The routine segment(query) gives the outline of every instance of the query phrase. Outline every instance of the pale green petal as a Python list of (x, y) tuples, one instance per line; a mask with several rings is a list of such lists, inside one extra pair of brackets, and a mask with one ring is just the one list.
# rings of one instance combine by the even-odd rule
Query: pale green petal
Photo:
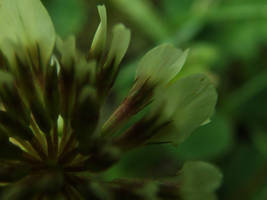
[[(31, 52), (31, 56), (37, 56), (37, 45), (38, 43), (41, 53), (42, 62), (47, 63), (50, 58), (54, 46), (55, 40), (55, 33), (53, 25), (49, 16), (46, 10), (39, 0), (0, 0), (0, 25), (1, 29), (0, 34), (0, 48), (6, 56), (9, 56), (8, 59), (12, 59), (9, 45), (4, 41), (9, 40), (15, 44), (23, 46), (25, 48), (34, 49), (35, 52)], [(8, 55), (5, 54), (5, 51), (9, 49)], [(13, 49), (14, 53), (17, 49)]]
[(181, 182), (181, 192), (184, 200), (195, 200), (200, 199), (211, 200), (216, 199), (215, 195), (214, 194), (215, 190), (221, 185), (222, 178), (222, 174), (219, 169), (211, 164), (205, 162), (199, 161), (190, 161), (185, 163), (180, 173), (180, 175), (179, 179)]
[(111, 43), (111, 46), (108, 54), (107, 63), (107, 67), (113, 60), (114, 62), (114, 66), (117, 68), (123, 58), (128, 48), (130, 42), (130, 38), (131, 34), (129, 29), (125, 28), (126, 27), (122, 24), (117, 24), (113, 29), (113, 35)]
[(170, 81), (179, 73), (183, 66), (186, 60), (188, 53), (188, 49), (184, 52), (180, 50), (169, 44), (163, 44), (161, 45), (156, 47), (151, 50), (143, 57), (138, 65), (136, 75), (137, 79), (141, 80), (145, 80), (149, 78), (149, 80), (155, 82), (155, 83), (160, 82), (164, 84), (164, 83), (168, 83)]
[(106, 7), (103, 5), (99, 6), (98, 5), (98, 10), (100, 18), (100, 20), (101, 20), (96, 32), (92, 43), (91, 50), (94, 54), (98, 54), (104, 49), (106, 44), (107, 26), (107, 18)]
[(217, 99), (217, 94), (215, 89), (212, 83), (208, 79), (205, 75), (197, 74), (184, 78), (180, 79), (173, 84), (168, 87), (158, 91), (155, 97), (155, 101), (153, 107), (155, 109), (162, 107), (164, 108), (161, 112), (162, 120), (170, 120), (172, 121), (170, 130), (166, 130), (159, 133), (152, 138), (151, 141), (156, 142), (168, 142), (179, 143), (184, 141), (196, 128), (200, 126), (210, 118), (213, 114)]
[(58, 35), (56, 42), (56, 46), (62, 57), (61, 60), (62, 63), (67, 65), (68, 64), (75, 58), (76, 54), (76, 41), (75, 36), (72, 35), (68, 37), (63, 41)]

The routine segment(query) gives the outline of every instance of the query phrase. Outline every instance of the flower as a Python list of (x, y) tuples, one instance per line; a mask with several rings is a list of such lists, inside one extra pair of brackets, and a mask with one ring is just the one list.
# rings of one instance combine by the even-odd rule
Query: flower
[[(110, 48), (107, 48), (107, 23), (106, 10), (104, 6), (98, 6), (101, 21), (93, 39), (91, 47), (87, 54), (81, 53), (76, 47), (75, 37), (71, 36), (64, 40), (56, 36), (53, 25), (47, 12), (39, 0), (0, 0), (0, 49), (2, 56), (0, 75), (0, 97), (1, 101), (0, 116), (0, 169), (1, 199), (5, 200), (36, 199), (111, 199), (156, 199), (160, 200), (175, 199), (197, 199), (198, 197), (209, 198), (214, 196), (214, 191), (219, 185), (221, 174), (216, 168), (206, 163), (198, 162), (191, 162), (184, 165), (182, 173), (175, 176), (173, 180), (115, 180), (108, 182), (101, 179), (98, 175), (118, 162), (123, 154), (129, 150), (150, 143), (157, 143), (164, 142), (177, 144), (183, 141), (193, 130), (199, 126), (212, 115), (215, 105), (217, 96), (214, 87), (204, 75), (193, 75), (176, 81), (176, 76), (185, 62), (188, 51), (183, 52), (168, 44), (161, 45), (148, 52), (140, 62), (137, 69), (136, 80), (128, 95), (122, 103), (104, 124), (101, 123), (101, 110), (114, 83), (119, 71), (121, 62), (127, 50), (130, 40), (130, 31), (122, 24), (114, 25)], [(122, 131), (122, 127), (137, 113), (141, 111), (145, 113), (141, 119), (130, 126), (126, 131)], [(200, 189), (196, 186), (202, 181), (206, 182)], [(209, 182), (213, 183), (210, 188)]]

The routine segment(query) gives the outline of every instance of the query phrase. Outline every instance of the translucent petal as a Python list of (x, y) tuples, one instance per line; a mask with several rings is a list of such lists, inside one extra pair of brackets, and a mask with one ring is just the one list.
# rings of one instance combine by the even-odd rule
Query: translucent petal
[(179, 73), (183, 66), (186, 60), (188, 53), (188, 49), (184, 52), (180, 50), (169, 44), (163, 44), (159, 46), (158, 46), (151, 50), (143, 57), (138, 65), (137, 70), (136, 76), (138, 79), (145, 80), (149, 78), (150, 81), (157, 82), (167, 83), (170, 81)]
[(62, 56), (61, 61), (64, 65), (67, 65), (71, 63), (76, 56), (76, 40), (75, 36), (71, 35), (64, 40), (62, 40), (58, 35), (56, 42), (56, 46), (61, 55)]
[(185, 140), (197, 127), (201, 126), (204, 122), (210, 118), (214, 111), (217, 99), (217, 94), (215, 89), (212, 83), (208, 79), (205, 75), (197, 74), (184, 78), (180, 79), (173, 84), (168, 87), (164, 90), (158, 91), (156, 95), (154, 104), (152, 109), (157, 109), (163, 107), (163, 109), (161, 112), (162, 120), (172, 120), (171, 129), (163, 131), (154, 136), (150, 141), (157, 142), (168, 142), (179, 143)]
[(107, 18), (106, 9), (104, 5), (100, 5), (102, 6), (98, 6), (98, 10), (100, 18), (100, 20), (101, 20), (96, 32), (92, 43), (91, 50), (92, 50), (94, 54), (99, 54), (105, 47), (106, 42), (107, 28)]
[[(25, 49), (34, 49), (35, 53), (31, 52), (32, 54), (36, 54), (37, 48), (37, 44), (40, 49), (41, 56), (43, 63), (47, 63), (50, 58), (54, 46), (55, 38), (55, 33), (53, 25), (48, 14), (46, 10), (39, 0), (0, 0), (0, 25), (1, 29), (0, 34), (0, 48), (6, 56), (8, 56), (9, 62), (12, 58), (12, 53), (10, 53), (10, 49), (9, 44), (4, 41), (9, 40), (16, 44), (22, 45)], [(8, 51), (8, 55), (4, 52), (7, 50)], [(13, 49), (14, 53), (17, 49)]]
[(220, 185), (222, 180), (222, 173), (219, 171), (220, 170), (211, 164), (205, 162), (199, 161), (190, 161), (185, 163), (182, 169), (180, 177), (181, 182), (183, 183), (181, 189), (184, 197), (188, 197), (184, 199), (196, 199), (194, 198), (189, 198), (191, 195), (191, 197), (196, 196), (214, 196), (212, 195), (208, 195), (213, 193)]
[(128, 48), (130, 41), (130, 30), (126, 28), (125, 27), (123, 24), (117, 24), (113, 29), (113, 36), (112, 38), (110, 50), (108, 54), (107, 63), (107, 67), (114, 59), (114, 66), (117, 68), (123, 58)]

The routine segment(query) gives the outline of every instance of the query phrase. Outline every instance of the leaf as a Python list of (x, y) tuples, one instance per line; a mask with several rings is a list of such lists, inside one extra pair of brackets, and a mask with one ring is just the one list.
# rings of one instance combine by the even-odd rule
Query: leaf
[(169, 34), (169, 30), (162, 16), (157, 11), (157, 9), (155, 9), (150, 1), (142, 0), (127, 1), (123, 0), (110, 0), (111, 4), (115, 7), (121, 12), (129, 18), (132, 23), (138, 27), (140, 31), (144, 32), (149, 40), (152, 40), (156, 42), (165, 40), (168, 36)]
[(55, 41), (55, 33), (53, 25), (49, 16), (46, 10), (39, 0), (0, 0), (0, 25), (1, 29), (0, 36), (0, 48), (3, 52), (8, 58), (9, 62), (13, 63), (12, 61), (14, 54), (6, 54), (6, 50), (10, 52), (10, 48), (16, 53), (16, 49), (12, 49), (11, 45), (5, 41), (10, 41), (15, 44), (19, 44), (25, 48), (24, 50), (26, 53), (30, 48), (30, 56), (34, 57), (38, 56), (38, 51), (36, 44), (40, 49), (41, 58), (44, 64), (47, 64), (53, 50)]
[(214, 87), (205, 75), (195, 74), (179, 80), (174, 83), (168, 87), (158, 91), (155, 97), (155, 101), (152, 106), (152, 113), (159, 109), (163, 107), (161, 115), (163, 121), (172, 121), (170, 126), (172, 127), (167, 130), (163, 130), (151, 138), (150, 142), (166, 142), (181, 143), (198, 127), (209, 118), (210, 118), (214, 111), (214, 109), (217, 99), (217, 95), (216, 91)]
[(50, 1), (43, 1), (46, 6), (47, 4), (47, 8), (55, 25), (56, 32), (62, 37), (66, 37), (72, 34), (75, 34), (79, 32), (83, 27), (86, 22), (87, 18), (88, 9), (85, 1), (69, 0), (54, 0)]
[(259, 130), (255, 129), (257, 130), (253, 130), (253, 134), (251, 134), (253, 145), (254, 143), (255, 148), (257, 148), (259, 152), (263, 155), (267, 157), (267, 135), (265, 131)]
[(136, 78), (141, 80), (143, 81), (149, 79), (149, 81), (154, 82), (152, 83), (158, 82), (162, 82), (162, 84), (168, 83), (170, 81), (179, 73), (183, 66), (185, 62), (186, 58), (188, 54), (188, 50), (187, 49), (184, 53), (180, 50), (169, 44), (163, 44), (161, 45), (156, 47), (151, 50), (142, 58), (137, 67)]
[(204, 126), (197, 129), (184, 143), (180, 144), (178, 149), (176, 151), (176, 155), (181, 159), (187, 160), (190, 159), (209, 159), (218, 158), (218, 156), (222, 156), (229, 151), (232, 146), (233, 142), (233, 128), (230, 123), (228, 119), (218, 114), (212, 118), (210, 123)]

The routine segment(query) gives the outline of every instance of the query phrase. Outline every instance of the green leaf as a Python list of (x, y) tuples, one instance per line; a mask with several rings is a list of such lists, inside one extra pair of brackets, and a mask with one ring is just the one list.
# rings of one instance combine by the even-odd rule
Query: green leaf
[(150, 142), (167, 142), (180, 143), (184, 141), (196, 128), (200, 126), (208, 119), (212, 116), (217, 99), (217, 94), (215, 89), (212, 83), (208, 79), (205, 75), (195, 74), (179, 80), (174, 83), (168, 87), (157, 91), (155, 98), (154, 104), (152, 106), (152, 113), (162, 108), (161, 113), (162, 121), (172, 121), (168, 129), (169, 130), (162, 130), (152, 138), (151, 138)]
[(188, 50), (184, 52), (180, 50), (169, 44), (163, 44), (161, 45), (156, 47), (151, 50), (142, 58), (137, 67), (136, 78), (140, 80), (140, 81), (144, 81), (148, 79), (153, 83), (161, 82), (163, 84), (167, 83), (170, 81), (179, 73), (183, 66), (185, 62), (186, 58), (188, 54)]
[[(24, 49), (25, 53), (30, 50), (30, 56), (36, 58), (38, 54), (37, 44), (40, 49), (41, 58), (44, 64), (47, 64), (53, 50), (55, 41), (55, 33), (53, 25), (48, 14), (46, 10), (39, 0), (0, 0), (0, 25), (1, 29), (0, 36), (0, 48), (8, 59), (10, 63), (13, 63), (14, 53), (18, 49), (11, 49), (14, 47), (10, 47), (10, 43), (4, 41), (10, 41), (15, 44), (20, 44)], [(7, 52), (9, 51), (7, 56)]]
[(252, 140), (254, 144), (255, 148), (257, 148), (259, 152), (265, 156), (267, 156), (267, 135), (265, 131), (258, 130), (254, 130), (253, 133), (252, 135), (251, 133)]
[(176, 152), (176, 156), (178, 155), (179, 158), (184, 160), (193, 159), (209, 159), (218, 158), (218, 156), (221, 156), (228, 152), (232, 146), (233, 142), (233, 129), (228, 119), (220, 115), (216, 115), (216, 116), (212, 118), (210, 123), (199, 128), (183, 143), (179, 145), (179, 147)]
[(115, 7), (121, 12), (127, 16), (134, 25), (138, 26), (139, 30), (140, 31), (144, 32), (148, 37), (146, 37), (153, 40), (156, 42), (165, 40), (166, 38), (169, 34), (169, 30), (162, 16), (157, 11), (151, 2), (146, 0), (136, 0), (132, 1), (118, 0), (110, 0), (111, 4)]
[(44, 4), (47, 5), (47, 8), (55, 25), (56, 32), (61, 36), (64, 37), (69, 36), (69, 35), (78, 33), (82, 28), (86, 22), (88, 10), (85, 1), (69, 0), (55, 0), (49, 1), (43, 0)]

